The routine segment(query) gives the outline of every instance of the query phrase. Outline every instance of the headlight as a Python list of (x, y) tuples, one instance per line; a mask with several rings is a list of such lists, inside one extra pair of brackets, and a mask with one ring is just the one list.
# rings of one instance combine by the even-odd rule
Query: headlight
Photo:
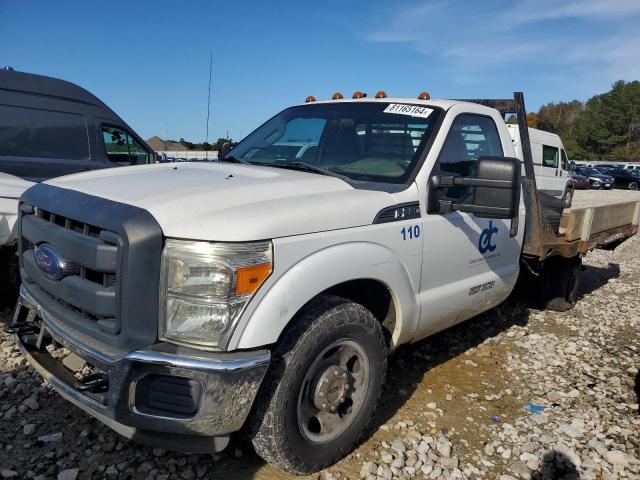
[(272, 271), (272, 248), (270, 242), (237, 243), (217, 243), (184, 241), (169, 239), (162, 253), (159, 338), (176, 343), (222, 349), (226, 347), (242, 309)]

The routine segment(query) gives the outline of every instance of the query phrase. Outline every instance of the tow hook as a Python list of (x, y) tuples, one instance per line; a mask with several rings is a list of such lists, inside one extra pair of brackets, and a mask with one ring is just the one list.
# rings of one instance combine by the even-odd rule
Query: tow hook
[(107, 391), (109, 386), (109, 381), (108, 376), (104, 373), (92, 373), (77, 380), (75, 387), (78, 391), (84, 392), (97, 393), (102, 393)]

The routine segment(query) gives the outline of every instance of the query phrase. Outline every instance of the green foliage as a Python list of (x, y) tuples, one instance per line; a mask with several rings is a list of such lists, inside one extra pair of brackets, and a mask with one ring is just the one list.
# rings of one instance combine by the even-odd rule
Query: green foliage
[(550, 103), (541, 107), (537, 114), (538, 128), (555, 133), (561, 136), (570, 159), (633, 161), (640, 161), (640, 81), (625, 82), (621, 80), (613, 84), (609, 92), (592, 97), (584, 104), (576, 100), (570, 102)]
[(206, 142), (198, 143), (194, 143), (187, 141), (183, 138), (180, 138), (179, 143), (174, 140), (168, 140), (168, 141), (181, 144), (185, 146), (189, 150), (202, 151), (207, 150), (211, 151), (212, 150), (219, 151), (222, 144), (228, 141), (233, 143), (233, 140), (230, 138), (228, 139), (220, 137), (222, 138), (218, 138), (216, 142), (211, 144)]

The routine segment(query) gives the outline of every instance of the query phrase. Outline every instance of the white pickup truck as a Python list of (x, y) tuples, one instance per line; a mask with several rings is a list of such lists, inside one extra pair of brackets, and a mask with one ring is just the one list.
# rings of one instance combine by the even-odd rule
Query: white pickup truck
[[(316, 471), (340, 459), (358, 443), (375, 409), (385, 376), (387, 355), (400, 345), (415, 342), (500, 304), (510, 295), (522, 269), (541, 279), (540, 292), (548, 306), (564, 310), (575, 303), (582, 254), (597, 246), (619, 242), (637, 232), (640, 202), (616, 205), (614, 209), (583, 209), (563, 217), (560, 223), (549, 220), (556, 207), (542, 204), (536, 188), (530, 148), (523, 148), (524, 178), (503, 117), (513, 111), (526, 126), (522, 93), (511, 100), (431, 100), (426, 93), (417, 98), (388, 98), (382, 91), (370, 99), (358, 92), (350, 99), (314, 100), (284, 110), (255, 130), (232, 150), (225, 146), (217, 163), (163, 164), (85, 173), (51, 180), (30, 188), (20, 199), (20, 237), (21, 295), (10, 329), (30, 363), (67, 399), (125, 436), (142, 442), (190, 452), (222, 450), (233, 432), (245, 431), (263, 459), (289, 472), (303, 474)], [(529, 145), (525, 127), (521, 145)]]

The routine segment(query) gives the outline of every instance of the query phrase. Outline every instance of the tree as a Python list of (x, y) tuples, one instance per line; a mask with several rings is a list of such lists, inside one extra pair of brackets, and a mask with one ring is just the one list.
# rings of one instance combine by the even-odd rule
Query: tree
[(640, 81), (626, 82), (621, 80), (613, 84), (611, 91), (592, 97), (587, 103), (583, 113), (575, 122), (575, 133), (578, 144), (591, 153), (591, 158), (626, 160), (638, 159), (640, 155)]
[[(527, 124), (529, 128), (538, 128), (537, 123), (537, 114), (530, 111), (527, 115)], [(506, 123), (508, 124), (512, 124), (517, 125), (518, 121), (516, 115), (511, 115), (507, 118)]]

